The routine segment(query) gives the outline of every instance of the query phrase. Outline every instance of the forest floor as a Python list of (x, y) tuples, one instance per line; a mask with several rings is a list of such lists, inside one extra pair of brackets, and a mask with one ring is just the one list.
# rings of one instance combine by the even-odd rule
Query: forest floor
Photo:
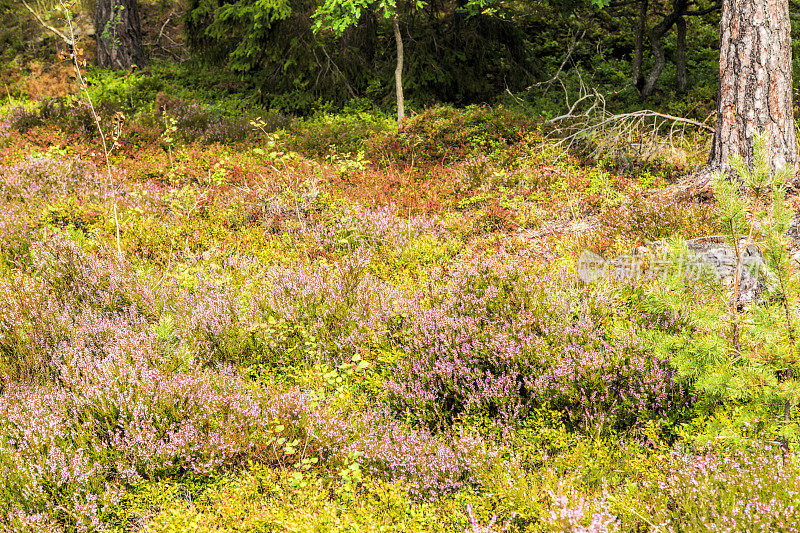
[(301, 119), (227, 115), (198, 102), (159, 94), (134, 113), (99, 105), (105, 148), (86, 102), (9, 103), (0, 112), (0, 358), (4, 386), (0, 401), (0, 521), (5, 531), (454, 531), (794, 531), (800, 521), (800, 472), (793, 454), (782, 457), (770, 425), (741, 418), (743, 401), (727, 404), (698, 390), (664, 347), (699, 333), (686, 311), (725, 292), (716, 281), (687, 282), (666, 298), (664, 284), (646, 277), (585, 283), (578, 277), (578, 257), (586, 249), (609, 259), (655, 241), (679, 242), (721, 232), (717, 203), (665, 193), (701, 162), (703, 138), (684, 145), (682, 156), (631, 162), (629, 155), (599, 161), (561, 147), (547, 134), (547, 124), (518, 110), (434, 108), (411, 118), (401, 133), (379, 112), (352, 112)]

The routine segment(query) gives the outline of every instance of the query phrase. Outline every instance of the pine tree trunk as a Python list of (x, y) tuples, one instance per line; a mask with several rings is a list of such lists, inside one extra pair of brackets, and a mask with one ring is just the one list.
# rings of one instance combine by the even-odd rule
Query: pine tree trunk
[(141, 31), (137, 0), (96, 0), (94, 20), (97, 44), (97, 60), (99, 66), (113, 70), (128, 69), (135, 65), (143, 66), (144, 58), (142, 47)]
[(730, 157), (738, 154), (752, 166), (754, 134), (767, 130), (769, 136), (770, 156), (773, 172), (787, 165), (796, 166), (798, 160), (792, 104), (792, 58), (788, 0), (724, 0), (720, 30), (720, 76), (717, 109), (716, 130), (708, 163), (710, 168), (728, 170)]
[(397, 105), (398, 127), (402, 129), (404, 117), (404, 99), (402, 81), (402, 76), (404, 55), (403, 42), (399, 24), (399, 16), (395, 13), (393, 20), (393, 25), (396, 44), (396, 48), (397, 60), (395, 74)]

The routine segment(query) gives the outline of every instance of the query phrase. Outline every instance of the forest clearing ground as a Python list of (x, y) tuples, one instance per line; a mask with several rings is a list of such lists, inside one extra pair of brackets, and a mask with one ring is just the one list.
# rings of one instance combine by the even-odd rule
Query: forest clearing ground
[[(574, 154), (558, 155), (526, 118), (498, 110), (437, 108), (411, 119), (403, 135), (364, 115), (276, 121), (269, 133), (191, 102), (172, 101), (170, 113), (181, 120), (175, 128), (154, 110), (126, 121), (112, 155), (109, 181), (90, 115), (78, 104), (46, 102), (5, 115), (0, 148), (0, 315), (0, 361), (6, 385), (0, 405), (0, 461), (14, 474), (0, 484), (7, 495), (24, 486), (36, 499), (7, 498), (9, 523), (19, 530), (68, 531), (106, 527), (113, 531), (465, 531), (473, 508), (479, 525), (495, 521), (509, 531), (562, 531), (595, 524), (598, 531), (637, 530), (687, 517), (697, 532), (724, 516), (758, 527), (768, 515), (744, 516), (736, 506), (745, 499), (782, 502), (770, 524), (791, 524), (796, 517), (788, 503), (799, 482), (793, 466), (778, 471), (763, 468), (778, 452), (755, 444), (734, 453), (695, 438), (719, 427), (740, 429), (734, 415), (704, 412), (650, 335), (664, 335), (664, 347), (692, 333), (678, 304), (658, 300), (666, 291), (649, 283), (584, 285), (575, 278), (576, 259), (584, 248), (610, 258), (653, 240), (718, 234), (716, 204), (685, 197), (670, 165), (642, 165), (624, 170)], [(698, 286), (682, 301), (706, 301), (714, 291)], [(27, 463), (40, 465), (42, 474), (17, 468)]]

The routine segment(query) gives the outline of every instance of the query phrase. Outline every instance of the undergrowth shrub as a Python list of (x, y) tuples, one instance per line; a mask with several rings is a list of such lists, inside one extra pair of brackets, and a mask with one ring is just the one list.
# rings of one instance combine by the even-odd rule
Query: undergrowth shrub
[[(248, 316), (257, 317), (258, 323), (270, 323), (270, 316), (286, 321), (289, 332), (301, 327), (302, 335), (279, 338), (302, 340), (308, 356), (334, 361), (344, 359), (359, 345), (372, 338), (374, 333), (382, 331), (382, 322), (393, 307), (399, 291), (368, 273), (367, 266), (370, 258), (365, 252), (333, 265), (324, 265), (314, 271), (301, 268), (289, 269), (279, 268), (269, 270), (259, 277), (268, 289), (254, 291)], [(280, 350), (288, 354), (292, 344), (287, 344)]]
[(39, 221), (41, 225), (64, 229), (70, 229), (80, 231), (86, 236), (96, 228), (102, 225), (107, 216), (105, 205), (98, 203), (83, 202), (74, 197), (66, 197), (66, 198), (47, 204), (44, 209)]
[(70, 197), (101, 198), (107, 196), (108, 190), (102, 186), (102, 178), (88, 163), (77, 157), (65, 157), (52, 154), (30, 154), (17, 164), (0, 166), (0, 197), (7, 202), (22, 204), (32, 210), (41, 207), (42, 201), (53, 201)]
[(352, 355), (357, 347), (382, 329), (382, 320), (393, 307), (392, 300), (398, 296), (397, 290), (370, 274), (367, 269), (369, 256), (363, 253), (331, 264), (322, 264), (316, 268), (302, 266), (258, 268), (251, 262), (231, 258), (226, 265), (231, 276), (243, 275), (245, 283), (235, 285), (241, 293), (232, 293), (229, 285), (204, 281), (196, 283), (190, 292), (180, 289), (171, 296), (171, 300), (179, 302), (176, 320), (184, 330), (199, 360), (208, 366), (227, 361), (258, 372), (272, 372), (277, 369), (306, 368), (321, 361), (338, 363)]
[[(175, 98), (159, 93), (156, 98), (154, 112), (142, 109), (128, 118), (118, 112), (122, 106), (114, 99), (96, 101), (94, 110), (99, 116), (110, 146), (111, 125), (120, 120), (118, 140), (122, 146), (154, 142), (165, 128), (164, 119), (165, 114), (174, 121), (176, 140), (187, 143), (198, 142), (205, 144), (241, 142), (252, 134), (249, 118), (242, 115), (232, 115), (212, 108), (198, 101)], [(52, 126), (80, 139), (94, 139), (97, 135), (97, 124), (90, 104), (83, 99), (45, 98), (31, 109), (20, 107), (14, 108), (6, 119), (10, 128), (24, 134), (37, 127)], [(279, 114), (268, 114), (261, 120), (268, 131), (289, 125), (289, 118)]]
[(394, 207), (371, 209), (349, 207), (337, 213), (324, 215), (304, 229), (294, 228), (292, 235), (305, 240), (308, 247), (326, 253), (329, 260), (312, 265), (261, 267), (245, 257), (232, 257), (226, 261), (226, 273), (242, 293), (236, 298), (230, 285), (208, 282), (217, 275), (213, 270), (197, 274), (205, 280), (194, 285), (192, 292), (172, 298), (185, 303), (179, 313), (200, 358), (208, 363), (221, 361), (273, 369), (345, 359), (362, 343), (385, 330), (384, 323), (400, 295), (396, 288), (380, 279), (380, 265), (373, 265), (373, 257), (407, 258), (417, 263), (447, 251), (441, 238), (448, 234), (438, 223), (420, 218), (401, 218)]
[[(124, 273), (116, 262), (103, 260), (87, 253), (75, 241), (56, 233), (31, 242), (25, 261), (10, 265), (8, 274), (0, 280), (0, 364), (7, 379), (29, 382), (41, 381), (60, 376), (64, 365), (73, 363), (70, 358), (74, 348), (87, 349), (99, 356), (109, 352), (104, 342), (110, 337), (119, 336), (120, 328), (132, 320), (141, 326), (140, 322), (151, 316), (153, 296), (148, 288)], [(135, 346), (143, 341), (128, 339)]]
[(20, 133), (26, 133), (31, 129), (42, 125), (45, 123), (37, 110), (28, 110), (23, 107), (18, 107), (11, 110), (6, 120), (10, 128), (12, 128)]
[[(318, 401), (302, 392), (249, 382), (229, 367), (204, 368), (188, 359), (182, 366), (168, 365), (172, 352), (183, 351), (187, 335), (170, 319), (159, 320), (154, 327), (152, 294), (123, 271), (124, 264), (87, 255), (76, 242), (52, 234), (45, 242), (33, 242), (30, 265), (10, 271), (0, 284), (0, 368), (5, 389), (0, 398), (0, 462), (6, 475), (0, 483), (0, 523), (6, 531), (68, 531), (100, 529), (118, 501), (122, 491), (145, 480), (209, 475), (253, 460), (282, 468), (295, 463), (285, 446), (304, 442), (300, 456), (324, 451), (307, 430), (312, 417), (320, 427), (329, 417)], [(333, 455), (353, 436), (348, 433), (337, 436), (331, 433), (327, 447)], [(201, 324), (209, 311), (189, 300), (188, 312)], [(158, 296), (167, 299), (177, 296), (166, 288)]]
[[(385, 290), (380, 284), (365, 288), (361, 277), (338, 273), (330, 278), (294, 274), (294, 282), (282, 271), (273, 271), (262, 292), (252, 295), (256, 311), (264, 300), (269, 315), (240, 315), (264, 322), (236, 320), (242, 310), (229, 307), (237, 301), (213, 283), (199, 284), (190, 292), (166, 288), (158, 296), (171, 302), (178, 312), (155, 321), (148, 311), (118, 299), (123, 294), (148, 291), (138, 287), (122, 291), (124, 276), (115, 264), (87, 258), (76, 245), (57, 238), (52, 246), (36, 243), (30, 277), (19, 271), (19, 282), (1, 285), (0, 354), (4, 357), (47, 356), (47, 361), (26, 361), (42, 374), (33, 380), (4, 364), (5, 391), (0, 397), (0, 436), (0, 460), (7, 475), (0, 483), (4, 503), (0, 505), (0, 521), (8, 531), (68, 531), (100, 529), (106, 517), (114, 516), (122, 491), (147, 480), (205, 476), (240, 466), (251, 460), (281, 468), (300, 468), (294, 463), (315, 455), (332, 468), (352, 464), (351, 456), (376, 475), (409, 483), (421, 498), (458, 489), (468, 483), (468, 457), (478, 441), (466, 437), (455, 441), (409, 428), (379, 412), (360, 418), (328, 411), (325, 397), (292, 389), (286, 391), (269, 381), (252, 382), (221, 362), (231, 355), (223, 345), (235, 329), (257, 335), (281, 354), (281, 323), (326, 328), (344, 347), (353, 345), (352, 325), (360, 323)], [(209, 352), (218, 351), (216, 365), (186, 360), (183, 365), (170, 364), (170, 358), (184, 351), (193, 327), (201, 329)], [(312, 348), (302, 339), (298, 346), (305, 354)], [(202, 355), (202, 345), (194, 352)]]
[(320, 113), (307, 120), (295, 123), (289, 143), (290, 148), (308, 157), (323, 158), (335, 153), (350, 153), (355, 154), (364, 149), (364, 143), (373, 136), (388, 129), (390, 122), (381, 115), (362, 113), (332, 115), (326, 113)]
[(475, 229), (479, 232), (486, 232), (490, 233), (497, 232), (511, 232), (519, 228), (517, 213), (513, 210), (495, 201), (493, 201), (479, 211), (474, 221)]
[(326, 249), (353, 252), (357, 250), (373, 250), (380, 253), (388, 249), (402, 249), (411, 241), (424, 235), (429, 235), (435, 238), (446, 238), (446, 232), (438, 223), (423, 217), (412, 216), (405, 219), (399, 216), (397, 206), (391, 205), (386, 207), (371, 209), (360, 207), (347, 207), (339, 215), (320, 220), (311, 230), (318, 245)]
[(717, 212), (713, 206), (695, 202), (676, 199), (666, 202), (663, 198), (649, 197), (636, 192), (619, 206), (606, 210), (599, 218), (605, 232), (609, 238), (622, 237), (638, 243), (653, 241), (676, 236), (687, 239), (718, 233)]
[(477, 481), (474, 473), (478, 464), (488, 462), (498, 454), (482, 437), (468, 431), (460, 432), (450, 430), (443, 434), (436, 434), (424, 429), (413, 429), (393, 418), (389, 411), (377, 410), (349, 419), (349, 431), (355, 436), (342, 452), (356, 456), (366, 473), (389, 482), (400, 482), (409, 488), (409, 494), (413, 500), (430, 500), (476, 485)]
[(11, 121), (10, 114), (0, 114), (0, 148), (4, 148), (11, 144), (12, 139), (10, 134), (12, 127)]
[(480, 189), (485, 186), (491, 185), (490, 181), (491, 177), (490, 172), (492, 169), (489, 159), (484, 155), (469, 157), (457, 165), (454, 177), (454, 193), (457, 195), (463, 192), (468, 192)]
[(129, 72), (122, 76), (110, 70), (95, 68), (88, 68), (84, 74), (88, 84), (88, 90), (92, 101), (98, 103), (122, 109), (127, 113), (134, 113), (144, 109), (151, 105), (158, 92), (164, 90), (165, 80), (157, 76), (142, 72)]
[(48, 531), (98, 530), (118, 502), (124, 488), (147, 480), (205, 475), (234, 467), (251, 457), (270, 464), (276, 460), (271, 447), (275, 443), (264, 435), (276, 433), (284, 442), (304, 438), (300, 420), (309, 410), (300, 392), (275, 393), (253, 389), (228, 372), (202, 373), (197, 371), (166, 374), (127, 354), (100, 359), (89, 357), (63, 374), (60, 387), (12, 387), (0, 400), (0, 410), (8, 424), (3, 429), (3, 443), (0, 447), (0, 459), (7, 474), (0, 483), (0, 492), (4, 495), (0, 519), (6, 531), (29, 531), (39, 521), (46, 523)]
[(448, 162), (458, 161), (472, 155), (502, 150), (524, 138), (525, 133), (536, 127), (534, 121), (527, 116), (501, 108), (472, 107), (462, 110), (444, 106), (432, 108), (407, 119), (402, 130), (388, 130), (367, 140), (367, 155), (370, 160), (378, 162), (397, 162), (402, 164)]
[(31, 241), (34, 237), (36, 223), (30, 219), (31, 212), (23, 206), (17, 205), (8, 205), (5, 210), (4, 215), (0, 220), (0, 273), (10, 268), (18, 267), (28, 262)]
[[(24, 134), (33, 128), (46, 125), (53, 125), (69, 135), (74, 135), (82, 139), (93, 139), (97, 132), (97, 125), (93, 111), (89, 103), (82, 99), (69, 99), (61, 97), (42, 99), (37, 106), (31, 109), (20, 107), (13, 109), (9, 117), (11, 127), (17, 131)], [(95, 107), (95, 111), (101, 118), (101, 123), (110, 123), (116, 109), (107, 105), (100, 105)]]
[(159, 93), (156, 98), (154, 117), (163, 127), (165, 119), (175, 121), (168, 128), (174, 128), (176, 138), (186, 143), (197, 142), (205, 144), (218, 143), (230, 143), (242, 141), (248, 137), (251, 131), (250, 122), (247, 118), (240, 116), (230, 116), (215, 110), (199, 102), (170, 97), (163, 93)]
[(617, 499), (616, 509), (622, 518), (624, 530), (631, 530), (642, 524), (642, 517), (649, 525), (671, 532), (700, 532), (723, 528), (729, 531), (797, 531), (800, 520), (800, 508), (797, 504), (797, 495), (800, 490), (797, 453), (783, 459), (777, 447), (752, 444), (744, 449), (716, 448), (693, 453), (671, 450), (668, 456), (648, 470), (643, 471), (643, 478), (635, 492), (628, 492)]
[(47, 240), (34, 242), (31, 247), (32, 261), (30, 267), (32, 274), (42, 282), (43, 288), (51, 297), (79, 308), (95, 308), (107, 313), (118, 313), (128, 308), (133, 307), (146, 313), (149, 307), (147, 289), (125, 273), (115, 260), (105, 260), (88, 253), (75, 241), (58, 233), (49, 236)]

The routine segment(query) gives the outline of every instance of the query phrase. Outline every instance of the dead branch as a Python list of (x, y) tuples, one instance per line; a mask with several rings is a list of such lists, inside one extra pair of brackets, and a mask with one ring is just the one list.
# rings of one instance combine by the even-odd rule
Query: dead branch
[[(174, 16), (174, 12), (170, 12), (161, 26), (157, 37), (147, 44), (147, 46), (152, 47), (172, 56), (175, 60), (182, 62), (186, 60), (185, 49), (183, 45), (172, 39), (166, 30), (169, 23), (173, 21)], [(168, 46), (170, 45), (179, 51), (176, 52)], [(166, 40), (167, 44), (161, 44), (162, 39)]]
[[(569, 119), (573, 120), (580, 117), (583, 118), (588, 118), (593, 113), (597, 106), (599, 101), (603, 101), (604, 105), (604, 97), (595, 91), (593, 94), (586, 94), (580, 97), (570, 106), (568, 111), (566, 114), (552, 118), (549, 122), (553, 123)], [(574, 114), (576, 108), (584, 101), (592, 97), (595, 97), (595, 101), (589, 109), (579, 115)]]
[(570, 45), (561, 63), (554, 76), (548, 80), (530, 85), (525, 89), (528, 91), (535, 87), (545, 85), (545, 94), (547, 93), (554, 82), (557, 81), (561, 82), (560, 76), (564, 68), (570, 59), (574, 50), (585, 34), (587, 30), (583, 29), (579, 34), (577, 30), (573, 36), (573, 37)]
[(170, 13), (167, 17), (165, 21), (162, 25), (160, 29), (159, 34), (155, 41), (156, 45), (158, 43), (164, 34), (164, 31), (167, 25), (171, 20), (173, 13)]
[(581, 142), (589, 151), (591, 157), (598, 158), (611, 154), (626, 161), (632, 160), (647, 161), (665, 151), (675, 154), (679, 154), (678, 146), (685, 154), (687, 129), (695, 131), (700, 130), (714, 132), (713, 128), (707, 124), (710, 116), (703, 122), (646, 109), (629, 113), (613, 114), (606, 111), (606, 101), (604, 96), (595, 90), (589, 92), (582, 88), (577, 99), (571, 104), (567, 98), (568, 111), (564, 114), (553, 118), (548, 121), (555, 127), (550, 136), (558, 138), (556, 145), (564, 147), (566, 152)]
[[(611, 122), (615, 121), (619, 121), (630, 118), (645, 117), (656, 117), (671, 121), (674, 123), (686, 123), (714, 133), (714, 128), (704, 123), (691, 119), (665, 114), (655, 111), (645, 109), (629, 113), (614, 115), (609, 117), (597, 124), (587, 126), (586, 130), (594, 130), (599, 129)], [(568, 114), (553, 118), (550, 122), (556, 122), (562, 120), (577, 118), (579, 116), (588, 116), (586, 114), (576, 116), (571, 114), (574, 109), (574, 105)], [(587, 98), (592, 95), (587, 95), (576, 101), (576, 105)], [(601, 97), (598, 93), (596, 96)]]
[(40, 24), (45, 28), (49, 30), (58, 36), (70, 47), (74, 46), (74, 39), (71, 39), (63, 33), (57, 29), (47, 24), (34, 9), (30, 7), (28, 3), (24, 0), (22, 0), (24, 7), (32, 14), (33, 14)]
[(506, 84), (505, 91), (518, 105), (524, 109), (530, 111), (526, 104), (525, 104), (523, 100), (522, 100), (511, 92), (507, 85)]
[(334, 71), (340, 76), (348, 92), (353, 99), (357, 98), (356, 94), (348, 82), (345, 75), (341, 71), (334, 61), (332, 60), (324, 45), (321, 48), (329, 63), (332, 66)]

